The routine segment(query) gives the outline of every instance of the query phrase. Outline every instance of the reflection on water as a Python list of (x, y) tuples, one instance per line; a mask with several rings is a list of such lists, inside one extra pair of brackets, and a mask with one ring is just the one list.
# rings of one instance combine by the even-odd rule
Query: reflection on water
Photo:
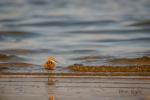
[[(111, 58), (131, 58), (145, 56), (149, 56), (150, 44), (149, 45), (150, 39), (150, 27), (149, 29), (150, 23), (149, 24), (150, 15), (149, 11), (150, 1), (148, 0), (136, 0), (138, 1), (130, 0), (70, 0), (0, 0), (0, 54), (5, 56), (5, 62), (21, 62), (32, 63), (38, 65), (42, 65), (48, 56), (54, 56), (62, 63), (57, 66), (65, 67), (64, 66), (76, 63), (85, 63), (98, 65), (107, 63), (105, 62)], [(82, 58), (88, 56), (94, 56), (97, 55), (105, 58), (96, 58), (96, 60), (90, 60), (90, 63), (86, 62), (83, 62), (83, 60), (76, 60), (76, 58)], [(0, 60), (2, 63), (4, 60)]]
[(55, 75), (52, 73), (56, 73), (55, 72), (54, 70), (49, 70), (48, 83), (48, 85), (54, 85), (56, 81)]

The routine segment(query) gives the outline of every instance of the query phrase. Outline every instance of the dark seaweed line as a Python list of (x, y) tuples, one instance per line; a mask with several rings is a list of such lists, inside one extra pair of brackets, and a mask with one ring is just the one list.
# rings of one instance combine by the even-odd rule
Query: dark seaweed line
[[(133, 83), (129, 82), (93, 82), (95, 81), (91, 82), (67, 82), (59, 81), (55, 83), (100, 83), (113, 84), (150, 84), (150, 83), (143, 83), (131, 82)], [(18, 81), (0, 81), (1, 82), (14, 82), (12, 83), (19, 82), (28, 82), (26, 83), (31, 82), (47, 82), (47, 80), (43, 81), (20, 81), (16, 80)], [(2, 84), (0, 84), (0, 85), (4, 85)]]
[(82, 88), (129, 88), (129, 89), (133, 88), (136, 89), (134, 88), (141, 89), (148, 89), (149, 91), (150, 88), (146, 87), (109, 87), (97, 86), (99, 87), (95, 86), (90, 86), (92, 87), (88, 86), (55, 86), (56, 88), (61, 87), (69, 87)]

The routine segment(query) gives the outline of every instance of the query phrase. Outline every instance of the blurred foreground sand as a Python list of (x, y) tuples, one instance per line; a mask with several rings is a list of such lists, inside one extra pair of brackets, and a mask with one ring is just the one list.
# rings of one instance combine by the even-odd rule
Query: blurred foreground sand
[(148, 76), (144, 78), (139, 76), (123, 76), (125, 77), (117, 76), (111, 76), (87, 77), (60, 77), (54, 76), (51, 82), (49, 78), (49, 84), (46, 76), (30, 76), (24, 77), (18, 76), (14, 77), (7, 75), (9, 76), (1, 76), (0, 79), (0, 100), (49, 100), (51, 96), (55, 96), (56, 100), (107, 100), (150, 100), (149, 98), (150, 92), (150, 77), (148, 77)]

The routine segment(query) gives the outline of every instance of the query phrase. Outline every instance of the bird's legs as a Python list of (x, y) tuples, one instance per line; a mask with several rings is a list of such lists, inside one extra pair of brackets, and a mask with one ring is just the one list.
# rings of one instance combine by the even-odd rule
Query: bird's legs
[(54, 70), (49, 70), (48, 83), (48, 85), (53, 85), (55, 83), (55, 79)]

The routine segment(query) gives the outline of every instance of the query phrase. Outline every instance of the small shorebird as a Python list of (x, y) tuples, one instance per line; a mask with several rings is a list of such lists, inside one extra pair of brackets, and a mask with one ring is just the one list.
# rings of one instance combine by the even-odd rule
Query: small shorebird
[(54, 70), (56, 67), (57, 62), (55, 58), (53, 57), (49, 57), (47, 62), (44, 64), (44, 68), (48, 70)]
[[(53, 85), (55, 82), (55, 75), (52, 74), (54, 70), (56, 67), (57, 62), (55, 58), (53, 57), (49, 57), (47, 62), (44, 64), (44, 67), (47, 71), (48, 69), (49, 74), (48, 79), (48, 85)], [(53, 97), (52, 100), (55, 100)]]

